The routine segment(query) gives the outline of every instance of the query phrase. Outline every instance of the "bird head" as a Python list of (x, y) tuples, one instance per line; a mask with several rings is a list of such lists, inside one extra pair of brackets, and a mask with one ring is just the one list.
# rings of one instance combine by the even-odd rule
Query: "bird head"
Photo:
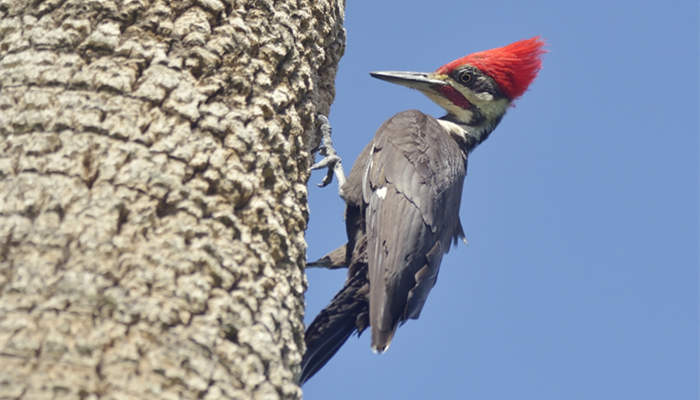
[(498, 123), (513, 100), (522, 95), (536, 76), (540, 68), (544, 42), (538, 36), (530, 39), (523, 40), (501, 47), (470, 54), (446, 64), (431, 73), (391, 71), (370, 72), (373, 77), (419, 90), (449, 113), (443, 119), (474, 129), (482, 128), (491, 131)]

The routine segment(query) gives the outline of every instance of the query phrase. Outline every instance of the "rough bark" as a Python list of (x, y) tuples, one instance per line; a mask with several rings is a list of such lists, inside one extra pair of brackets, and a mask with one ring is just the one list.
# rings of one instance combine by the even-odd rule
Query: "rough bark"
[(295, 381), (303, 349), (304, 235), (307, 218), (306, 184), (315, 114), (329, 111), (337, 63), (344, 49), (343, 0), (199, 0), (195, 1), (103, 0), (0, 0), (0, 398), (36, 399), (47, 398), (300, 398), (301, 392)]

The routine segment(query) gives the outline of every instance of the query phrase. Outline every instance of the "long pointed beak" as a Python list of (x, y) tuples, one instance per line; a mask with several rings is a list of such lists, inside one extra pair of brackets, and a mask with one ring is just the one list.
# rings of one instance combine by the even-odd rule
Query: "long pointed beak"
[(438, 87), (445, 85), (445, 80), (440, 79), (440, 75), (433, 73), (399, 71), (398, 71), (378, 71), (374, 72), (369, 72), (371, 76), (382, 80), (423, 91), (432, 89), (434, 90)]

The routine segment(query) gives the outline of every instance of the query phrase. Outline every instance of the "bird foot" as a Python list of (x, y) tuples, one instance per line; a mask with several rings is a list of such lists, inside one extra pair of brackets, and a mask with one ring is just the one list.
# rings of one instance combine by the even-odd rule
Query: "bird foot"
[(334, 175), (338, 179), (339, 193), (346, 180), (342, 165), (342, 159), (338, 155), (333, 145), (331, 137), (331, 126), (326, 116), (318, 114), (317, 118), (320, 122), (319, 129), (321, 136), (321, 143), (318, 148), (313, 150), (319, 152), (324, 158), (310, 167), (311, 171), (319, 169), (327, 168), (327, 174), (317, 186), (324, 187), (331, 183)]
[(347, 267), (347, 259), (346, 255), (347, 249), (346, 244), (343, 245), (335, 249), (329, 253), (317, 260), (306, 263), (306, 268), (317, 268), (338, 269)]

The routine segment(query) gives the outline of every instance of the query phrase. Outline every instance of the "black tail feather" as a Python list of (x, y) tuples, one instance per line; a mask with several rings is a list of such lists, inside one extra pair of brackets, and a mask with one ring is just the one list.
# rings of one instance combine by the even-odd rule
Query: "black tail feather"
[(369, 305), (367, 297), (368, 290), (367, 269), (365, 265), (355, 270), (353, 275), (349, 277), (341, 291), (337, 294), (326, 308), (322, 310), (307, 329), (305, 334), (306, 352), (302, 361), (302, 372), (299, 381), (300, 385), (304, 383), (326, 364), (353, 332), (357, 330), (359, 336), (368, 325), (369, 319)]

